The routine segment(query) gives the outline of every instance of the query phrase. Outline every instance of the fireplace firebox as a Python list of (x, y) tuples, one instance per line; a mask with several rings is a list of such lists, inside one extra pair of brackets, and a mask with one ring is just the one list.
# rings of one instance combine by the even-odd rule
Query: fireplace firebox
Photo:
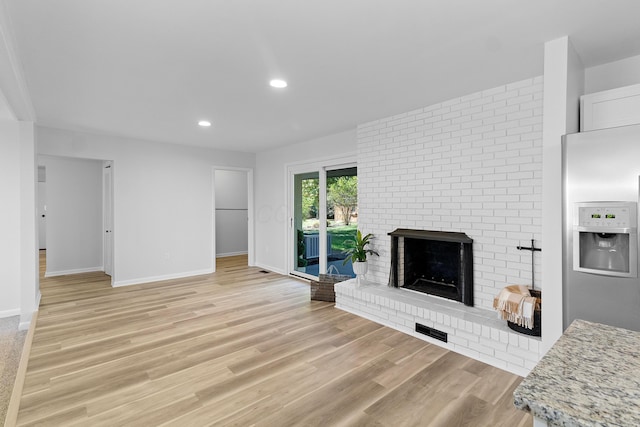
[(472, 244), (473, 240), (463, 233), (422, 230), (398, 229), (390, 233), (391, 239), (391, 269), (389, 281), (389, 286), (404, 288), (461, 302), (469, 306), (473, 306), (473, 263)]

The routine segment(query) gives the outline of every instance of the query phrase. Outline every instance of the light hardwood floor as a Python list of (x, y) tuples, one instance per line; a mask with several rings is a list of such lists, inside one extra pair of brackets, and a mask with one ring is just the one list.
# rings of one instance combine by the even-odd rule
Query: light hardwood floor
[(97, 273), (42, 279), (42, 300), (31, 351), (18, 418), (18, 425), (154, 426), (159, 425), (190, 426), (218, 425), (256, 426), (531, 426), (531, 416), (512, 407), (512, 393), (521, 378), (334, 308), (331, 303), (309, 301), (308, 283), (246, 266), (246, 257), (218, 259), (218, 272), (211, 275), (111, 289), (107, 276)]

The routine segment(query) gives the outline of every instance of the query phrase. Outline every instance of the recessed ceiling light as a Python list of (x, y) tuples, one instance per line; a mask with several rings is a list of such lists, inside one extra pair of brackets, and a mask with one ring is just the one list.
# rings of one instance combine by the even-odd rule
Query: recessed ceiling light
[(270, 81), (270, 86), (271, 86), (275, 88), (283, 88), (287, 87), (287, 82), (283, 80), (279, 79), (274, 79)]
[(209, 127), (211, 126), (211, 122), (204, 120), (202, 120), (198, 122), (198, 125), (202, 127)]

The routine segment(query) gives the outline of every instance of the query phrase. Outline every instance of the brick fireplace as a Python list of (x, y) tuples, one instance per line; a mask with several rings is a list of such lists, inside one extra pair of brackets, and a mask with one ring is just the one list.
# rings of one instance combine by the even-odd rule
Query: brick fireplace
[[(493, 299), (505, 286), (512, 284), (531, 284), (531, 255), (517, 250), (517, 246), (528, 243), (533, 238), (542, 243), (542, 78), (531, 78), (360, 125), (357, 130), (358, 168), (359, 229), (375, 235), (373, 246), (381, 255), (370, 260), (368, 278), (377, 283), (388, 283), (391, 259), (391, 237), (387, 234), (398, 228), (466, 233), (473, 241), (473, 306), (491, 310)], [(536, 263), (537, 285), (544, 289), (544, 279), (538, 256)]]
[[(509, 329), (492, 308), (493, 299), (507, 284), (531, 284), (531, 256), (517, 250), (517, 246), (542, 238), (542, 114), (543, 78), (534, 77), (362, 124), (357, 129), (358, 164), (359, 229), (375, 235), (372, 246), (381, 256), (370, 258), (369, 271), (362, 287), (351, 281), (336, 286), (337, 307), (524, 376), (540, 358), (540, 339), (521, 335)], [(392, 270), (392, 232), (397, 227), (418, 230), (450, 231), (467, 234), (473, 241), (473, 306), (403, 289), (387, 286)], [(416, 330), (416, 323), (449, 334), (447, 343), (427, 337)], [(538, 257), (535, 274), (542, 289), (545, 285)]]

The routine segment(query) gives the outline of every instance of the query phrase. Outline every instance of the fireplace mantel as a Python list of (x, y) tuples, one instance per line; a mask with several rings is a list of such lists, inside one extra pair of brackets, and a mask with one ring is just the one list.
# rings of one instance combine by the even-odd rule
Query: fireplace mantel
[(464, 233), (458, 232), (435, 231), (427, 230), (403, 229), (399, 228), (387, 234), (390, 236), (395, 237), (404, 237), (417, 239), (421, 239), (464, 243), (471, 243), (474, 241)]

